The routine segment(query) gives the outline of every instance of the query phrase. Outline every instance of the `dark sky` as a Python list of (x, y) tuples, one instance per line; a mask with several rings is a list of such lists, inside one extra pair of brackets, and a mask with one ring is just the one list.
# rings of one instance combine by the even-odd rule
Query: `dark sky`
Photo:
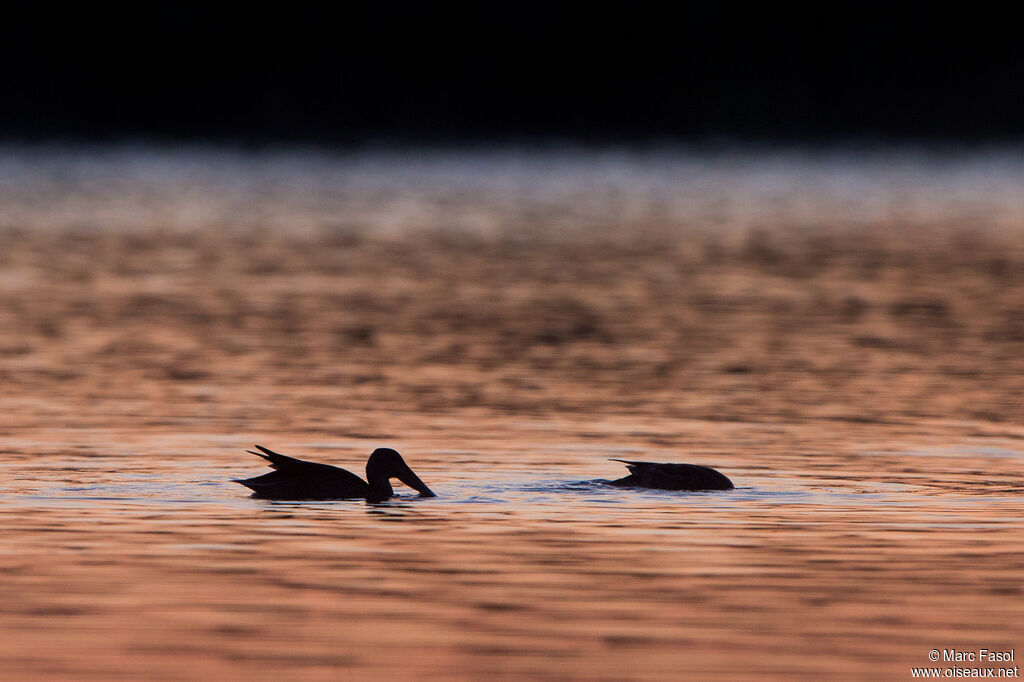
[(353, 143), (376, 140), (478, 140), (514, 138), (569, 138), (583, 141), (733, 138), (743, 140), (904, 139), (990, 140), (1020, 137), (1024, 131), (1024, 42), (1019, 15), (964, 16), (923, 8), (920, 13), (829, 4), (812, 11), (720, 4), (697, 12), (687, 7), (654, 11), (572, 10), (555, 5), (498, 4), (466, 13), (392, 4), (344, 10), (344, 16), (289, 3), (254, 14), (184, 6), (101, 14), (80, 8), (73, 13), (38, 4), (13, 5), (4, 18), (0, 44), (3, 84), (0, 106), (0, 139), (70, 138)]

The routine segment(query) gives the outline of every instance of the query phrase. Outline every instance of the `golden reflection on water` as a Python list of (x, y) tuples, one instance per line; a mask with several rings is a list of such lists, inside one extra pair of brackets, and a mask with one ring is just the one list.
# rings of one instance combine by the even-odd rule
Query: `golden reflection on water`
[[(720, 450), (702, 457), (729, 472), (738, 486), (734, 491), (692, 494), (610, 489), (584, 482), (618, 472), (604, 457), (645, 444), (628, 438), (628, 424), (593, 451), (566, 447), (571, 430), (594, 425), (559, 419), (548, 431), (512, 429), (498, 420), (474, 424), (495, 441), (479, 451), (434, 435), (429, 418), (402, 414), (409, 438), (422, 444), (407, 457), (441, 497), (419, 501), (410, 494), (391, 502), (280, 503), (252, 500), (227, 478), (260, 468), (257, 460), (235, 449), (153, 434), (135, 454), (59, 453), (64, 433), (33, 445), (5, 466), (6, 491), (0, 507), (5, 537), (0, 563), (5, 574), (2, 653), (12, 680), (47, 673), (73, 679), (146, 678), (308, 679), (456, 677), (592, 679), (773, 676), (786, 677), (898, 677), (936, 646), (1014, 647), (1019, 640), (1024, 529), (1019, 483), (980, 495), (993, 481), (1017, 481), (1020, 451), (975, 439), (950, 452), (858, 453), (851, 428), (848, 450), (800, 456), (782, 446), (811, 436), (816, 427), (788, 426), (773, 438), (758, 437), (758, 426), (686, 424), (678, 438), (715, 440)], [(369, 447), (313, 448), (296, 432), (273, 439), (282, 450), (354, 465)], [(643, 427), (670, 437), (679, 423), (650, 421)], [(908, 483), (884, 482), (906, 467), (917, 471)]]
[[(1024, 253), (1018, 166), (976, 160), (929, 174), (911, 163), (704, 160), (517, 161), (504, 177), (500, 161), (406, 163), (400, 159), (166, 157), (124, 152), (98, 161), (76, 156), (62, 175), (61, 156), (3, 158), (0, 168), (4, 247), (0, 255), (0, 376), (6, 391), (0, 419), (0, 657), (4, 680), (217, 679), (231, 680), (444, 679), (905, 679), (933, 648), (1023, 649), (1024, 514), (1021, 510)], [(280, 503), (253, 500), (232, 479), (265, 472), (262, 461), (243, 452), (255, 443), (358, 471), (374, 446), (396, 447), (439, 498), (366, 502)], [(688, 493), (610, 489), (589, 482), (623, 473), (615, 458), (703, 463), (723, 470), (738, 486), (732, 492)]]

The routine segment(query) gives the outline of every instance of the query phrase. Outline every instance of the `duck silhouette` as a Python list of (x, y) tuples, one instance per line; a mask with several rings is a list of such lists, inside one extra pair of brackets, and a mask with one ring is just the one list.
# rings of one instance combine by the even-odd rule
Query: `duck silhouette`
[(616, 459), (611, 460), (626, 464), (630, 474), (623, 478), (611, 481), (600, 481), (608, 485), (623, 487), (637, 487), (667, 490), (683, 490), (692, 491), (733, 489), (734, 485), (726, 476), (714, 469), (704, 466), (691, 464), (638, 462)]
[(435, 497), (434, 493), (412, 470), (397, 451), (389, 448), (378, 448), (369, 456), (366, 466), (367, 481), (340, 467), (291, 458), (256, 444), (258, 451), (246, 450), (268, 461), (273, 471), (263, 475), (247, 479), (234, 479), (234, 481), (251, 489), (253, 498), (279, 500), (327, 500), (363, 498), (371, 502), (381, 502), (395, 495), (389, 479), (395, 478), (419, 492), (421, 497)]

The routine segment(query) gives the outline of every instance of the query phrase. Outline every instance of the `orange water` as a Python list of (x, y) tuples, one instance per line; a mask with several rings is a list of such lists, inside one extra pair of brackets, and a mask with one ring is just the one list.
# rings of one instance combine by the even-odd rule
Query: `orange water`
[[(1013, 312), (1024, 282), (1015, 196), (980, 176), (1015, 186), (1020, 171), (989, 160), (936, 173), (904, 159), (911, 176), (892, 196), (869, 165), (705, 161), (736, 193), (711, 196), (698, 159), (597, 162), (528, 159), (502, 177), (500, 156), (473, 162), (371, 160), (208, 157), (184, 161), (134, 152), (104, 160), (22, 152), (1, 171), (7, 249), (0, 256), (0, 376), (6, 384), (0, 424), (0, 678), (15, 680), (207, 679), (244, 680), (487, 679), (908, 679), (932, 649), (1024, 649), (1023, 429), (1019, 417), (1021, 345)], [(439, 497), (419, 501), (406, 488), (391, 502), (282, 503), (252, 500), (232, 479), (260, 474), (265, 464), (242, 450), (256, 444), (360, 472), (373, 447), (394, 446)], [(692, 462), (718, 467), (738, 485), (732, 492), (690, 493), (612, 489), (589, 482), (625, 473), (611, 458)], [(982, 215), (993, 242), (933, 241), (925, 259), (911, 259), (898, 225), (964, 220)], [(812, 268), (793, 259), (811, 244), (801, 218), (830, 212), (835, 260)], [(878, 246), (866, 256), (860, 236), (846, 240), (859, 187)], [(731, 237), (709, 246), (707, 221), (717, 211)], [(752, 216), (759, 205), (772, 219), (768, 254)], [(827, 196), (800, 190), (799, 179), (820, 176)], [(297, 215), (297, 241), (277, 231), (290, 213)], [(389, 197), (405, 198), (407, 212), (388, 213)], [(430, 184), (440, 168), (451, 185)]]
[[(911, 446), (906, 437), (877, 430), (860, 442), (850, 429), (798, 426), (575, 419), (424, 418), (398, 413), (379, 418), (382, 434), (402, 423), (402, 437), (317, 442), (298, 433), (273, 434), (269, 442), (283, 450), (356, 467), (364, 452), (381, 441), (399, 446), (439, 497), (428, 501), (405, 497), (377, 506), (359, 502), (281, 503), (252, 500), (227, 478), (258, 472), (258, 462), (241, 452), (241, 436), (204, 431), (200, 425), (127, 434), (86, 427), (37, 431), (5, 459), (2, 503), (4, 596), (0, 621), (5, 677), (23, 680), (47, 674), (66, 679), (157, 678), (350, 679), (431, 677), (575, 679), (735, 678), (744, 676), (902, 678), (934, 648), (1020, 647), (1024, 519), (1020, 505), (1020, 439), (954, 437), (955, 428), (936, 426)], [(714, 463), (734, 478), (736, 491), (710, 493), (643, 492), (580, 484), (586, 479), (619, 474), (610, 456), (667, 458)], [(844, 439), (843, 448), (808, 452), (823, 437)]]

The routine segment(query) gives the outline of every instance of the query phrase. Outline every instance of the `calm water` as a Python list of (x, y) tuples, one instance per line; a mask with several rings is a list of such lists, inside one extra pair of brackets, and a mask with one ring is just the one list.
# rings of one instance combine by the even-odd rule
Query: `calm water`
[[(358, 502), (280, 503), (252, 500), (226, 478), (259, 471), (258, 461), (230, 446), (237, 434), (121, 434), (85, 429), (45, 432), (37, 442), (14, 443), (19, 454), (5, 457), (3, 498), (4, 652), (8, 675), (27, 678), (48, 673), (64, 679), (156, 678), (363, 679), (374, 674), (396, 679), (436, 676), (559, 679), (671, 679), (757, 676), (900, 678), (933, 647), (1019, 647), (1024, 526), (1020, 503), (1020, 440), (967, 438), (954, 447), (935, 445), (880, 452), (851, 434), (808, 427), (648, 423), (640, 434), (625, 421), (418, 420), (414, 415), (393, 415), (407, 425), (397, 443), (440, 497), (428, 501), (407, 497), (376, 506)], [(736, 491), (688, 494), (610, 489), (580, 481), (619, 472), (605, 457), (684, 453), (681, 458), (717, 464), (735, 479)], [(282, 434), (271, 441), (285, 451), (357, 467), (361, 454), (381, 440), (323, 442)], [(802, 453), (823, 434), (850, 440), (840, 451)], [(907, 440), (875, 433), (892, 447), (907, 447)]]
[[(339, 262), (308, 274), (309, 253), (273, 241), (276, 268), (244, 235), (286, 229), (317, 231), (382, 234), (399, 244), (419, 228), (498, 234), (513, 227), (580, 230), (591, 223), (655, 224), (657, 235), (697, 221), (740, 231), (766, 220), (804, 228), (825, 216), (838, 223), (978, 219), (998, 230), (1022, 216), (1022, 166), (1011, 156), (990, 154), (942, 161), (896, 154), (857, 159), (594, 155), (375, 157), (347, 158), (113, 151), (100, 154), (10, 150), (0, 162), (0, 197), (10, 250), (0, 265), (0, 291), (9, 305), (0, 339), (0, 375), (7, 385), (0, 422), (0, 656), (3, 679), (228, 679), (232, 680), (493, 679), (908, 679), (935, 648), (1024, 650), (1023, 432), (1011, 387), (1021, 341), (983, 319), (976, 338), (996, 354), (970, 353), (975, 305), (951, 301), (959, 348), (928, 356), (909, 341), (937, 335), (932, 321), (901, 332), (901, 309), (874, 302), (898, 285), (883, 279), (855, 285), (868, 311), (873, 336), (803, 315), (768, 348), (777, 365), (713, 337), (691, 336), (714, 366), (668, 352), (683, 343), (666, 332), (698, 315), (696, 327), (742, 339), (765, 335), (761, 298), (737, 299), (728, 310), (692, 307), (663, 322), (646, 314), (666, 304), (632, 279), (653, 254), (589, 282), (552, 279), (567, 266), (529, 257), (512, 273), (508, 251), (448, 269), (445, 243), (431, 243), (433, 262), (388, 276), (371, 257), (382, 246), (324, 241)], [(373, 447), (395, 446), (439, 497), (418, 501), (406, 488), (391, 502), (280, 503), (254, 500), (229, 479), (261, 474), (263, 461), (243, 452), (254, 443), (361, 472)], [(613, 489), (589, 482), (624, 474), (613, 458), (694, 462), (718, 467), (738, 485), (732, 492), (689, 493)], [(540, 303), (524, 310), (480, 293), (493, 278), (507, 291), (573, 287), (619, 306), (612, 290), (633, 292), (616, 315), (592, 302), (595, 320), (562, 333)], [(444, 316), (421, 299), (519, 311), (524, 322)], [(221, 229), (244, 237), (197, 246), (172, 236)], [(900, 261), (890, 267), (941, 292), (943, 279)], [(750, 292), (783, 285), (754, 268)], [(707, 274), (714, 286), (743, 281), (731, 270)], [(971, 413), (956, 400), (973, 381), (971, 402), (989, 411)], [(784, 283), (796, 298), (810, 280), (801, 273)], [(368, 332), (336, 308), (356, 305)], [(608, 246), (578, 259), (604, 266)], [(805, 404), (784, 393), (789, 384), (809, 393)], [(815, 278), (848, 285), (831, 269)], [(548, 324), (537, 339), (520, 332)]]

